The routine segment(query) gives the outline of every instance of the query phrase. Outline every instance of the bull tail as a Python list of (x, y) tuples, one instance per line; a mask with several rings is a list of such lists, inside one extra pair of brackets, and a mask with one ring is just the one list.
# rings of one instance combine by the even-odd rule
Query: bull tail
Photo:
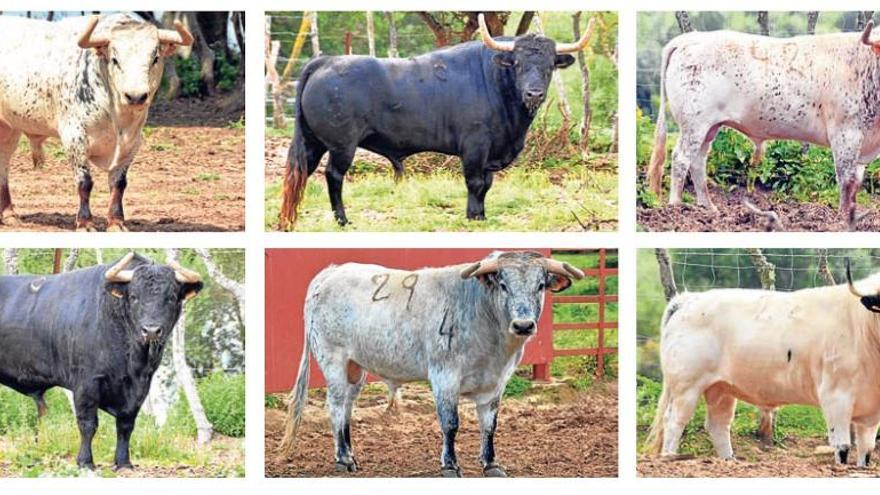
[(662, 194), (662, 181), (666, 158), (667, 129), (666, 126), (666, 97), (665, 93), (666, 72), (668, 65), (668, 61), (674, 51), (677, 47), (672, 42), (665, 47), (662, 54), (660, 77), (660, 101), (654, 136), (654, 144), (650, 161), (647, 173), (648, 177), (650, 190), (659, 198)]
[(664, 438), (664, 420), (666, 412), (669, 406), (670, 395), (668, 391), (669, 389), (668, 385), (664, 379), (662, 386), (662, 391), (656, 408), (655, 415), (649, 430), (644, 446), (643, 451), (648, 454), (656, 455), (660, 453)]
[(308, 79), (320, 65), (312, 61), (303, 70), (297, 85), (295, 106), (294, 133), (287, 157), (287, 168), (284, 178), (282, 193), (282, 200), (279, 218), (279, 229), (284, 231), (292, 229), (295, 225), (298, 217), (298, 210), (303, 198), (307, 180), (314, 170), (309, 167), (307, 140), (314, 139), (302, 111), (302, 96)]
[(301, 422), (303, 411), (308, 399), (307, 395), (310, 373), (310, 360), (311, 348), (309, 334), (309, 329), (307, 324), (305, 332), (305, 338), (304, 347), (297, 378), (291, 393), (287, 414), (284, 424), (284, 435), (280, 447), (281, 452), (288, 457), (293, 453), (294, 440), (299, 426)]

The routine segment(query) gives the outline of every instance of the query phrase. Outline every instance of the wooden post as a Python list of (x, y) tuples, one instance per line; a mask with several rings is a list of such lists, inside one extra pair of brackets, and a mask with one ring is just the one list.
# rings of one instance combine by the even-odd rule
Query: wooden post
[(775, 290), (775, 266), (767, 260), (760, 249), (756, 248), (751, 248), (746, 250), (759, 276), (763, 289), (768, 290)]
[(599, 276), (598, 293), (599, 297), (598, 310), (597, 363), (596, 376), (600, 379), (604, 377), (605, 327), (605, 308), (606, 304), (605, 287), (605, 277), (606, 251), (604, 248), (599, 250)]
[(375, 31), (374, 20), (372, 11), (366, 11), (367, 34), (368, 42), (368, 49), (370, 57), (375, 57)]
[(352, 55), (352, 33), (348, 30), (344, 35), (344, 39), (343, 41), (344, 47), (343, 51), (344, 55)]
[(53, 274), (57, 274), (61, 273), (62, 263), (62, 249), (56, 247), (53, 251)]
[(278, 54), (280, 50), (280, 41), (272, 41), (270, 37), (270, 23), (267, 17), (265, 37), (265, 58), (266, 80), (270, 87), (273, 105), (273, 127), (277, 129), (283, 129), (286, 125), (284, 111), (283, 86), (282, 79), (278, 74), (276, 67)]
[(834, 277), (829, 268), (828, 263), (828, 249), (820, 249), (819, 252), (818, 271), (823, 280), (825, 284), (831, 286), (836, 284)]
[(676, 11), (675, 14), (676, 19), (681, 32), (684, 33), (694, 31), (694, 29), (690, 21), (688, 13), (685, 11)]
[(760, 34), (764, 36), (769, 36), (769, 18), (768, 11), (758, 11), (757, 16), (757, 21), (759, 25), (760, 29)]
[[(282, 82), (289, 81), (292, 76), (293, 71), (297, 62), (300, 57), (306, 38), (309, 34), (311, 27), (311, 18), (308, 13), (304, 13), (300, 25), (299, 29), (291, 49), (287, 62), (280, 78)], [(267, 33), (269, 28), (269, 22), (267, 16)]]
[[(579, 128), (579, 146), (581, 150), (582, 159), (586, 160), (589, 154), (589, 136), (591, 121), (590, 92), (590, 77), (589, 70), (583, 50), (577, 52), (577, 59), (581, 74), (582, 98), (583, 113)], [(579, 11), (572, 14), (574, 39), (580, 39), (581, 35), (580, 22), (582, 12)]]
[(309, 12), (310, 20), (310, 39), (312, 47), (312, 52), (314, 57), (320, 56), (321, 52), (319, 39), (318, 22), (318, 17), (317, 12), (313, 11)]

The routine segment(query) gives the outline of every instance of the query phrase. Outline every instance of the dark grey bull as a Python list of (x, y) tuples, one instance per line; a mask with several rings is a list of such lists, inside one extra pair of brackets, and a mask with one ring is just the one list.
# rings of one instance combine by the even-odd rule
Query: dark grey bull
[(327, 401), (335, 448), (335, 459), (337, 470), (355, 472), (358, 466), (353, 453), (350, 434), (351, 410), (368, 372), (381, 378), (394, 389), (405, 381), (430, 380), (444, 441), (440, 464), (443, 476), (462, 476), (455, 453), (455, 438), (459, 426), (458, 403), (461, 396), (476, 402), (481, 434), (481, 463), (486, 476), (506, 476), (504, 469), (496, 463), (493, 439), (500, 400), (506, 384), (521, 359), (526, 342), (536, 333), (546, 290), (560, 292), (585, 275), (576, 268), (533, 252), (495, 253), (473, 264), (405, 271), (378, 266), (351, 263), (326, 268), (312, 280), (305, 300), (305, 345), (285, 427), (282, 451), (290, 456), (307, 397), (310, 355), (315, 357), (327, 381)]
[(326, 175), (330, 202), (338, 224), (348, 224), (342, 198), (343, 181), (358, 146), (376, 153), (390, 160), (398, 178), (403, 172), (403, 160), (413, 154), (429, 151), (461, 157), (468, 192), (467, 218), (477, 220), (485, 218), (484, 199), (492, 184), (494, 173), (508, 167), (523, 149), (528, 129), (546, 96), (554, 69), (569, 67), (576, 60), (569, 53), (581, 51), (587, 44), (592, 34), (593, 18), (577, 43), (557, 43), (552, 39), (531, 34), (511, 39), (496, 40), (490, 37), (481, 13), (479, 21), (482, 40), (464, 43), (408, 59), (381, 59), (359, 56), (320, 57), (308, 63), (302, 72), (297, 89), (294, 137), (288, 153), (288, 170), (285, 177), (279, 227), (286, 230), (295, 224), (307, 179), (316, 169), (323, 156), (330, 152)]
[(149, 391), (152, 377), (160, 363), (167, 339), (179, 317), (183, 302), (198, 293), (202, 287), (199, 275), (174, 263), (171, 267), (155, 264), (146, 258), (130, 253), (113, 265), (102, 265), (54, 276), (0, 276), (0, 383), (35, 399), (40, 417), (46, 413), (44, 393), (55, 386), (72, 390), (81, 440), (77, 463), (80, 467), (94, 469), (91, 443), (98, 426), (97, 410), (103, 410), (116, 418), (117, 440), (115, 459), (115, 468), (132, 468), (129, 453), (129, 441), (141, 406)]

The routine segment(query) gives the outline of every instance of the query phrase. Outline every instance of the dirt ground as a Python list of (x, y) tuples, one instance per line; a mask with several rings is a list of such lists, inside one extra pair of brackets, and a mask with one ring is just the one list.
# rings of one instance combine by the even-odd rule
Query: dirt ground
[[(283, 434), (284, 411), (273, 409), (266, 410), (266, 477), (317, 477), (336, 476), (381, 477), (439, 477), (439, 456), (442, 440), (429, 390), (423, 385), (407, 385), (402, 390), (402, 398), (397, 415), (385, 413), (387, 401), (382, 393), (362, 394), (353, 413), (352, 440), (360, 470), (355, 474), (336, 473), (333, 461), (333, 444), (322, 396), (316, 392), (310, 399), (297, 440), (297, 452), (287, 461), (276, 452)], [(511, 477), (617, 477), (618, 446), (617, 395), (616, 383), (598, 384), (587, 392), (576, 392), (566, 386), (541, 386), (524, 398), (502, 400), (495, 440), (497, 459)], [(483, 475), (478, 459), (480, 438), (473, 405), (466, 401), (460, 408), (461, 426), (455, 442), (459, 461), (465, 477), (478, 477)]]
[(737, 460), (727, 461), (714, 457), (703, 457), (675, 460), (662, 460), (654, 457), (640, 456), (637, 466), (637, 471), (640, 477), (724, 477), (747, 478), (772, 477), (880, 477), (880, 463), (874, 461), (867, 469), (855, 468), (853, 454), (848, 466), (836, 466), (833, 461), (833, 455), (822, 439), (800, 439), (788, 438), (782, 444), (766, 450), (756, 441), (734, 441), (734, 452), (739, 456)]
[[(128, 186), (124, 198), (126, 225), (131, 231), (244, 231), (245, 191), (245, 134), (243, 126), (237, 125), (243, 117), (243, 110), (222, 110), (220, 97), (212, 99), (179, 99), (172, 102), (156, 102), (151, 108), (143, 142), (128, 175)], [(0, 225), (0, 231), (72, 231), (79, 202), (72, 172), (57, 140), (51, 139), (45, 142), (46, 162), (42, 169), (34, 169), (29, 152), (20, 148), (11, 160), (10, 185), (12, 201), (23, 225), (14, 227)], [(92, 170), (94, 185), (91, 200), (91, 208), (99, 231), (105, 229), (109, 195), (107, 174), (100, 170)]]
[[(693, 204), (670, 206), (664, 202), (663, 206), (656, 208), (637, 207), (637, 224), (646, 231), (713, 232), (748, 231), (769, 231), (767, 218), (756, 216), (742, 201), (746, 199), (763, 211), (774, 211), (779, 217), (786, 231), (847, 231), (847, 226), (838, 213), (837, 208), (814, 203), (778, 202), (773, 199), (770, 192), (759, 190), (748, 192), (743, 189), (727, 192), (721, 191), (717, 188), (710, 187), (710, 195), (719, 212), (716, 216), (708, 210)], [(875, 210), (870, 213), (857, 224), (858, 231), (880, 231), (880, 213)], [(861, 206), (858, 213), (865, 212), (865, 207)]]

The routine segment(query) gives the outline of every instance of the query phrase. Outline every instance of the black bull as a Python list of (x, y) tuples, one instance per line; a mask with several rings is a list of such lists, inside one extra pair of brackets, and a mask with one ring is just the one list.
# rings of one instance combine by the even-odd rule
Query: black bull
[(172, 269), (131, 253), (112, 265), (100, 265), (55, 276), (0, 276), (0, 383), (35, 399), (41, 417), (45, 412), (44, 392), (56, 385), (72, 391), (81, 441), (77, 462), (80, 467), (94, 469), (91, 444), (98, 425), (98, 408), (116, 417), (117, 441), (115, 463), (116, 468), (130, 468), (129, 442), (139, 410), (149, 391), (152, 377), (160, 363), (165, 343), (180, 314), (183, 301), (198, 292), (202, 286), (197, 274), (176, 265)]
[(551, 39), (531, 34), (512, 39), (493, 40), (484, 33), (484, 42), (472, 41), (407, 59), (379, 59), (361, 56), (320, 57), (309, 62), (303, 70), (297, 88), (294, 136), (288, 154), (279, 227), (286, 229), (294, 226), (307, 178), (315, 171), (323, 155), (329, 152), (326, 177), (330, 202), (339, 225), (348, 224), (342, 199), (343, 180), (358, 147), (377, 153), (390, 161), (398, 178), (403, 172), (402, 161), (412, 154), (429, 151), (457, 156), (461, 159), (468, 192), (467, 217), (477, 221), (485, 218), (484, 199), (493, 182), (493, 174), (509, 166), (523, 149), (527, 131), (547, 93), (553, 70), (570, 66), (575, 58), (562, 51), (578, 51), (586, 45), (592, 32), (592, 21), (578, 43), (558, 45)]

